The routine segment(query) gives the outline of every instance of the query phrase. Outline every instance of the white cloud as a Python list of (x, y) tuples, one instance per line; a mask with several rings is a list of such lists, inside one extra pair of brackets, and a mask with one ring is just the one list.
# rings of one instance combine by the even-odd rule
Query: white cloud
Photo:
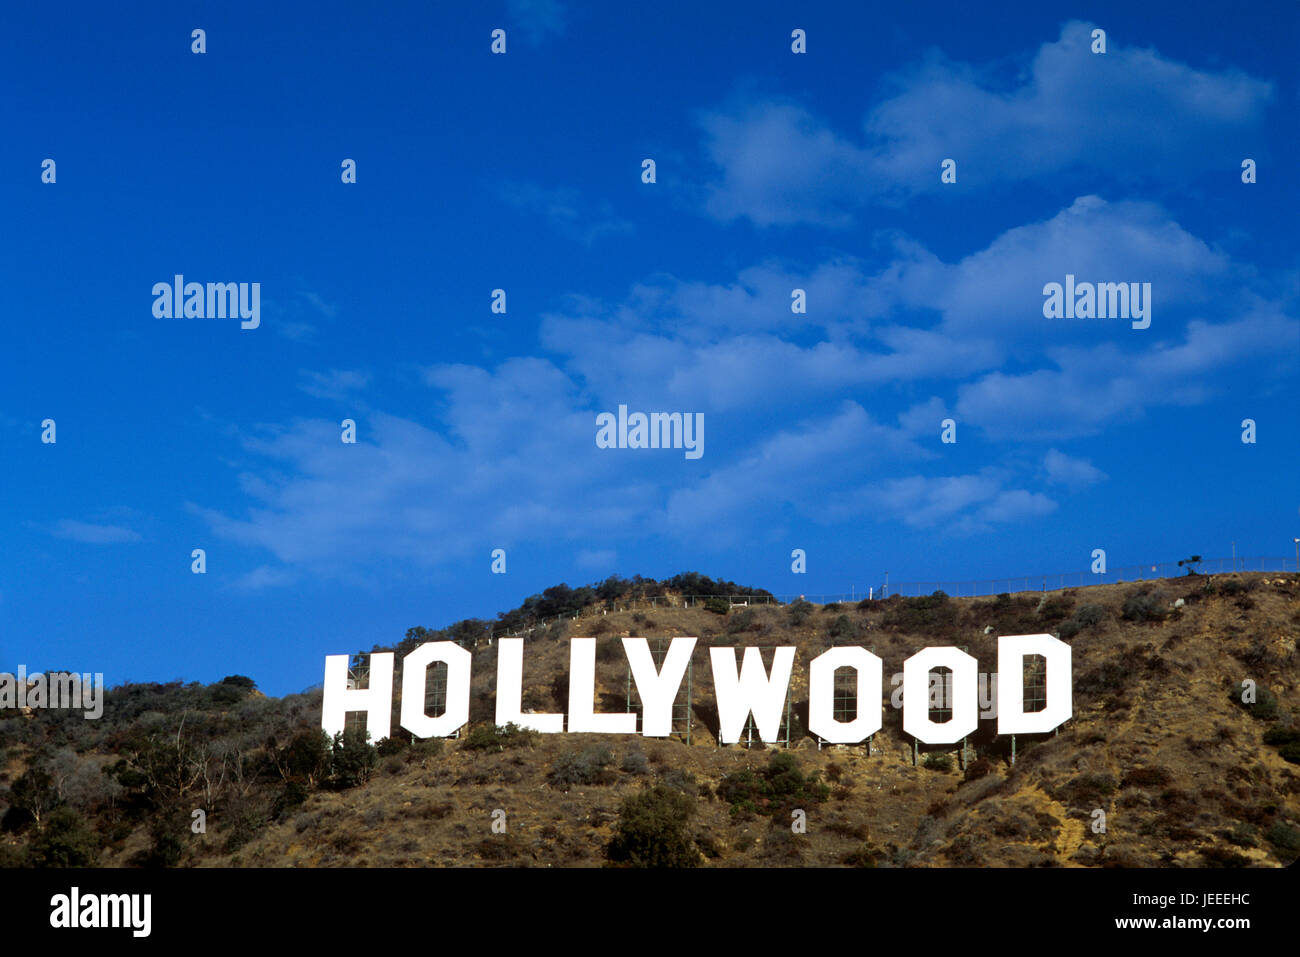
[[(909, 239), (895, 239), (893, 261), (873, 272), (848, 257), (805, 270), (767, 261), (718, 284), (654, 275), (612, 304), (574, 296), (566, 313), (545, 316), (539, 338), (554, 358), (511, 358), (496, 365), (440, 364), (423, 370), (432, 398), (427, 419), (361, 410), (357, 445), (342, 445), (335, 421), (302, 421), (244, 436), (247, 464), (237, 480), (250, 505), (238, 515), (198, 509), (219, 536), (269, 551), (282, 565), (338, 574), (362, 564), (394, 561), (418, 567), (461, 561), (502, 541), (584, 542), (593, 567), (647, 530), (699, 548), (725, 547), (753, 537), (755, 515), (797, 516), (814, 524), (866, 520), (967, 534), (1047, 516), (1059, 503), (1029, 485), (1044, 482), (1068, 492), (1106, 477), (1089, 462), (1038, 448), (997, 469), (936, 469), (939, 421), (952, 416), (965, 436), (1023, 443), (1094, 433), (1159, 405), (1191, 405), (1220, 393), (1224, 371), (1247, 366), (1265, 377), (1293, 369), (1295, 339), (1294, 288), (1241, 267), (1150, 205), (1082, 197), (1046, 221), (1015, 228), (951, 265)], [(596, 449), (595, 414), (621, 404), (636, 410), (704, 412), (708, 442), (703, 460)], [(1153, 325), (1138, 332), (1122, 321), (1043, 319), (1041, 287), (1070, 271), (1082, 278), (1153, 282)], [(362, 372), (304, 373), (303, 390), (325, 397), (369, 384)], [(809, 289), (809, 315), (789, 313), (789, 289)], [(275, 567), (250, 572), (242, 588), (276, 584)]]
[(645, 462), (601, 454), (595, 445), (594, 412), (578, 409), (575, 385), (543, 359), (516, 359), (491, 371), (463, 365), (438, 366), (426, 371), (427, 382), (444, 396), (443, 432), (417, 421), (377, 412), (359, 418), (357, 444), (341, 444), (335, 421), (309, 420), (242, 438), (250, 464), (239, 480), (252, 505), (239, 517), (192, 505), (219, 536), (267, 550), (285, 565), (303, 565), (331, 575), (354, 564), (393, 558), (422, 568), (454, 561), (504, 540), (572, 540), (631, 529), (651, 514), (660, 485), (636, 473)]
[(1053, 448), (1046, 453), (1043, 460), (1043, 466), (1049, 482), (1075, 487), (1082, 487), (1103, 481), (1109, 477), (1085, 459), (1073, 458)]
[(708, 188), (707, 211), (722, 222), (745, 217), (760, 227), (804, 223), (828, 227), (851, 226), (860, 207), (942, 188), (938, 172), (943, 158), (957, 159), (960, 186), (981, 189), (999, 183), (1036, 179), (1069, 169), (1102, 172), (1125, 181), (1158, 175), (1169, 184), (1201, 169), (1233, 169), (1241, 159), (1232, 152), (1245, 134), (1259, 127), (1274, 92), (1272, 85), (1236, 70), (1206, 71), (1127, 44), (1112, 34), (1105, 56), (1090, 53), (1092, 25), (1075, 21), (1064, 24), (1058, 39), (1041, 45), (1016, 84), (1006, 87), (990, 69), (950, 61), (937, 54), (887, 80), (889, 95), (868, 110), (861, 133), (838, 133), (801, 106), (787, 101), (766, 101), (700, 115), (705, 150), (721, 174)]
[(64, 519), (55, 523), (49, 532), (56, 537), (89, 544), (117, 544), (138, 541), (142, 538), (138, 533), (127, 527), (119, 525), (96, 524), (68, 519)]
[[(728, 283), (685, 282), (664, 274), (634, 286), (623, 302), (608, 306), (584, 298), (569, 315), (548, 314), (538, 332), (544, 348), (564, 357), (564, 369), (602, 402), (634, 400), (664, 407), (723, 411), (800, 407), (855, 390), (874, 390), (893, 383), (932, 379), (963, 390), (952, 405), (999, 435), (1010, 435), (1036, 418), (1035, 434), (1069, 434), (1129, 416), (1141, 389), (1136, 370), (1166, 382), (1163, 401), (1196, 402), (1208, 393), (1197, 381), (1175, 382), (1172, 367), (1198, 380), (1286, 329), (1279, 311), (1250, 292), (1259, 277), (1180, 226), (1155, 204), (1083, 196), (1047, 219), (1008, 230), (984, 247), (949, 265), (911, 240), (895, 240), (895, 259), (872, 274), (855, 260), (840, 258), (811, 269), (797, 270), (772, 262), (742, 270)], [(1151, 282), (1152, 328), (1136, 331), (1124, 320), (1053, 320), (1042, 317), (1044, 284), (1063, 281), (1068, 272), (1082, 281)], [(1247, 336), (1231, 323), (1208, 323), (1194, 317), (1212, 309), (1220, 316), (1259, 314)], [(808, 289), (809, 315), (790, 313), (790, 289)], [(1062, 391), (1045, 404), (1036, 401), (1043, 383)], [(1009, 427), (993, 420), (1015, 405)], [(1073, 373), (1062, 377), (1057, 367), (1064, 361)]]
[(316, 309), (325, 318), (332, 319), (337, 316), (338, 310), (336, 306), (323, 300), (318, 294), (310, 291), (300, 291), (300, 296)]
[[(1294, 367), (1294, 343), (1300, 330), (1300, 320), (1285, 316), (1275, 308), (1263, 308), (1231, 321), (1212, 324), (1200, 319), (1189, 322), (1179, 337), (1153, 341), (1145, 351), (1122, 352), (1113, 342), (1085, 348), (1065, 347), (1048, 351), (1055, 366), (1017, 374), (994, 372), (958, 388), (957, 413), (961, 420), (976, 424), (994, 439), (1038, 440), (1096, 434), (1110, 422), (1138, 420), (1149, 407), (1198, 405), (1227, 390), (1222, 371), (1247, 362), (1257, 363), (1261, 374)], [(1281, 343), (1293, 344), (1291, 350), (1279, 349)]]
[(352, 392), (366, 388), (370, 380), (369, 375), (365, 372), (349, 370), (330, 370), (324, 373), (307, 370), (300, 370), (300, 381), (298, 387), (303, 392), (316, 398), (340, 400)]
[(617, 551), (610, 549), (600, 549), (596, 550), (582, 549), (575, 555), (574, 562), (578, 568), (589, 571), (605, 573), (611, 573), (617, 559)]
[(736, 116), (711, 111), (699, 117), (710, 159), (721, 171), (721, 180), (710, 187), (705, 207), (711, 215), (723, 221), (744, 217), (761, 226), (807, 223), (829, 227), (846, 227), (855, 221), (842, 199), (855, 195), (868, 196), (877, 191), (875, 165), (869, 153), (833, 133), (802, 108), (789, 103), (769, 102), (746, 107)]
[(245, 591), (259, 591), (264, 589), (287, 586), (297, 581), (299, 577), (292, 569), (267, 565), (262, 565), (238, 577), (233, 584), (234, 589)]

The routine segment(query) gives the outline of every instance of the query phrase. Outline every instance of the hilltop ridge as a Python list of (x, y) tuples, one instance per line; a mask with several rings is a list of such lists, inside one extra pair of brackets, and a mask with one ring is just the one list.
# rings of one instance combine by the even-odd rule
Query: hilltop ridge
[[(1300, 854), (1300, 743), (1295, 722), (1300, 576), (1249, 572), (960, 599), (935, 595), (835, 605), (763, 602), (674, 604), (673, 588), (652, 596), (629, 589), (572, 606), (572, 592), (548, 590), (562, 611), (525, 637), (524, 705), (537, 711), (565, 711), (569, 637), (596, 637), (598, 710), (623, 712), (634, 700), (619, 637), (696, 636), (688, 736), (684, 711), (670, 739), (493, 731), (495, 652), (490, 629), (457, 636), (473, 653), (470, 729), (459, 739), (418, 741), (399, 731), (375, 749), (355, 740), (319, 750), (320, 691), (275, 700), (194, 685), (110, 688), (103, 723), (46, 714), (0, 721), (5, 741), (2, 853), (8, 862), (225, 866), (488, 865), (582, 866), (627, 861), (627, 829), (662, 807), (671, 809), (673, 855), (658, 862), (718, 866), (1280, 866)], [(807, 732), (807, 661), (829, 647), (860, 643), (884, 659), (886, 682), (916, 650), (941, 643), (964, 646), (985, 672), (995, 671), (998, 634), (1056, 633), (1074, 649), (1074, 714), (1058, 732), (1011, 743), (985, 720), (966, 746), (919, 747), (904, 733), (888, 687), (881, 690), (884, 726), (866, 745), (820, 747)], [(789, 713), (780, 747), (717, 746), (717, 715), (706, 657), (715, 646), (795, 646)], [(401, 651), (443, 633), (413, 628), (392, 648)], [(194, 834), (189, 825), (194, 809), (206, 811), (206, 833)], [(1239, 700), (1246, 679), (1257, 688), (1253, 704)], [(493, 831), (493, 811), (504, 811), (505, 833)], [(793, 812), (804, 812), (806, 831), (791, 830)]]

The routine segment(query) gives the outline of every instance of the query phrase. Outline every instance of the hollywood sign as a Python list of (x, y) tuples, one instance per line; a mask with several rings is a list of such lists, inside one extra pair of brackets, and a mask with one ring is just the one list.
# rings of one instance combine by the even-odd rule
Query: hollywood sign
[[(1025, 734), (1049, 732), (1072, 716), (1071, 647), (1049, 634), (1002, 636), (998, 640), (997, 733)], [(979, 718), (977, 660), (956, 647), (926, 647), (905, 660), (903, 674), (903, 730), (925, 744), (953, 744), (976, 730)], [(567, 727), (565, 713), (526, 713), (521, 709), (524, 638), (503, 638), (498, 641), (495, 724), (511, 723), (545, 733), (637, 734), (636, 714), (595, 712), (596, 638), (571, 639)], [(809, 663), (809, 731), (829, 743), (858, 744), (881, 728), (883, 707), (871, 708), (869, 697), (883, 691), (882, 659), (860, 646), (841, 646), (822, 653)], [(746, 648), (738, 669), (735, 647), (712, 647), (709, 651), (722, 743), (737, 743), (751, 714), (763, 741), (776, 741), (786, 701), (796, 647), (776, 647), (770, 673), (756, 647)], [(438, 641), (420, 645), (404, 657), (400, 725), (417, 738), (450, 737), (469, 722), (472, 654), (454, 642)], [(328, 735), (343, 731), (347, 712), (363, 712), (373, 741), (390, 736), (394, 653), (371, 654), (368, 689), (348, 687), (349, 655), (326, 655), (321, 726)], [(696, 643), (696, 637), (673, 637), (661, 667), (655, 666), (646, 638), (620, 639), (642, 704), (641, 735), (662, 738), (671, 734), (672, 710)], [(1023, 700), (1023, 659), (1038, 654), (1046, 660), (1046, 707), (1026, 713)], [(941, 722), (930, 720), (927, 690), (932, 669), (952, 670), (951, 719)], [(834, 717), (834, 674), (842, 668), (856, 672), (856, 718), (845, 722)], [(425, 713), (426, 669), (439, 662), (447, 668), (446, 704), (440, 716)]]

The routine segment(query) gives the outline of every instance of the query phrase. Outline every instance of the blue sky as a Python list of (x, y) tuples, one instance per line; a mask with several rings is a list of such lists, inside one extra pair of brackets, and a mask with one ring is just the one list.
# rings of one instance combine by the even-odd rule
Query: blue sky
[[(695, 570), (784, 593), (838, 592), (891, 580), (948, 580), (1087, 569), (1094, 547), (1115, 566), (1223, 553), (1285, 555), (1299, 530), (1295, 144), (1297, 12), (1292, 5), (1180, 4), (1166, 12), (1113, 4), (1011, 4), (995, 14), (954, 3), (872, 11), (857, 4), (533, 3), (167, 5), (12, 9), (2, 35), (0, 182), (6, 249), (0, 420), (6, 480), (0, 560), (0, 669), (64, 667), (122, 680), (204, 680), (245, 672), (276, 695), (320, 682), (324, 656), (398, 641), (407, 627), (489, 616), (554, 583)], [(261, 324), (153, 317), (151, 287), (179, 272), (194, 281), (261, 282)], [(618, 408), (704, 413), (706, 454), (595, 447), (595, 415)], [(1152, 283), (1152, 321), (1044, 319), (1042, 286), (1070, 273), (1083, 280)], [(807, 315), (790, 312), (791, 289), (807, 290)], [(490, 552), (507, 549), (507, 574), (491, 575)], [(207, 550), (207, 574), (191, 574), (191, 549)], [(807, 550), (807, 574), (791, 573), (791, 549)], [(940, 443), (941, 419), (957, 421), (957, 443)], [(339, 441), (344, 417), (358, 422), (357, 444)], [(1241, 419), (1257, 420), (1258, 442), (1241, 443)], [(507, 54), (488, 52), (496, 27), (507, 30)], [(790, 52), (792, 29), (807, 30), (807, 54)], [(42, 419), (57, 421), (57, 444), (40, 443)], [(207, 53), (189, 52), (194, 27), (207, 30)], [(957, 160), (957, 183), (940, 183), (942, 159)], [(506, 289), (507, 314), (490, 312), (492, 289)], [(1107, 53), (1089, 51), (1094, 27), (1107, 30)], [(343, 158), (357, 161), (357, 183), (339, 181)], [(1245, 157), (1258, 162), (1258, 183), (1240, 182)], [(641, 183), (642, 159), (657, 161), (657, 183)], [(41, 183), (43, 159), (57, 161), (57, 182)]]

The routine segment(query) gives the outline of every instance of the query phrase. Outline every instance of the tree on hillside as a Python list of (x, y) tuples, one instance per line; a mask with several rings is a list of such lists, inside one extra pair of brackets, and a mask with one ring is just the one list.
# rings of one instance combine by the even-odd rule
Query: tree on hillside
[(366, 783), (378, 760), (376, 748), (370, 742), (370, 734), (368, 730), (357, 728), (353, 728), (336, 733), (332, 741), (331, 765), (335, 784), (341, 788), (348, 788)]
[(39, 829), (46, 814), (52, 811), (60, 803), (52, 777), (45, 769), (37, 765), (32, 765), (11, 785), (9, 800), (11, 811), (6, 813), (4, 823), (7, 830), (19, 830), (30, 821)]
[(688, 824), (694, 812), (694, 799), (681, 791), (663, 784), (658, 784), (626, 799), (622, 806), (614, 834), (606, 848), (606, 855), (611, 863), (635, 867), (696, 867), (700, 861), (700, 855), (688, 831)]
[(32, 842), (28, 855), (28, 865), (38, 868), (60, 868), (93, 866), (99, 847), (99, 838), (91, 831), (83, 817), (71, 807), (60, 807), (50, 813), (47, 822)]
[(278, 771), (285, 782), (299, 781), (314, 789), (327, 775), (330, 767), (332, 744), (328, 735), (319, 728), (307, 728), (300, 731), (282, 748), (277, 747), (274, 741), (270, 742), (268, 750)]
[(125, 750), (125, 756), (115, 763), (110, 771), (123, 787), (141, 790), (155, 808), (169, 808), (183, 802), (187, 794), (202, 783), (212, 755), (210, 748), (201, 745), (192, 733), (187, 734), (185, 728), (187, 713), (183, 713), (174, 734), (150, 734), (135, 739)]

